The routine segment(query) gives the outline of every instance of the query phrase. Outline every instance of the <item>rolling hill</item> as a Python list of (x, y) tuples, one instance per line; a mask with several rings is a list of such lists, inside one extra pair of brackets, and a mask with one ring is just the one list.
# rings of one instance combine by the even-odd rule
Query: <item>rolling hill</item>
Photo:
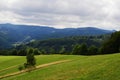
[[(37, 65), (47, 64), (47, 63), (64, 60), (70, 60), (69, 62), (59, 63), (61, 64), (56, 64), (44, 67), (41, 68), (30, 72), (26, 72), (18, 75), (13, 75), (15, 76), (7, 77), (0, 80), (32, 80), (36, 79), (34, 80), (120, 80), (120, 75), (119, 77), (120, 71), (120, 54), (111, 54), (109, 55), (105, 55), (89, 56), (65, 55), (46, 55), (36, 56), (37, 61)], [(0, 76), (6, 75), (7, 74), (11, 74), (18, 71), (17, 68), (20, 65), (25, 62), (25, 57), (7, 56), (0, 56), (0, 65), (3, 65), (1, 66), (0, 67)]]
[[(39, 40), (53, 38), (60, 38), (72, 36), (84, 36), (97, 35), (108, 34), (114, 32), (114, 31), (107, 30), (95, 28), (94, 27), (78, 28), (72, 28), (58, 29), (50, 27), (44, 26), (39, 26), (25, 25), (21, 25), (5, 24), (0, 24), (0, 33), (2, 33), (1, 35), (3, 34), (3, 36), (1, 36), (0, 37), (1, 44), (3, 43), (8, 46), (9, 46), (16, 43), (20, 43), (29, 42), (31, 40)], [(4, 43), (5, 40), (8, 43)], [(2, 45), (1, 46), (0, 48), (2, 48)], [(3, 48), (5, 48), (4, 45)], [(4, 38), (5, 37), (7, 38)], [(1, 41), (2, 40), (4, 41)]]
[(12, 46), (8, 38), (4, 33), (0, 32), (0, 49), (9, 48)]

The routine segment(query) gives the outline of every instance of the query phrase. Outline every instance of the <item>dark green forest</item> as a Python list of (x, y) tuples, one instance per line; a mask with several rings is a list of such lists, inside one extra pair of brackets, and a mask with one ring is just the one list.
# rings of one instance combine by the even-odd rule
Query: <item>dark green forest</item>
[(1, 53), (0, 54), (3, 55), (15, 55), (24, 56), (26, 55), (27, 51), (29, 48), (33, 48), (36, 55), (45, 54), (73, 54), (73, 51), (76, 46), (79, 45), (79, 46), (83, 44), (86, 44), (86, 46), (88, 49), (89, 51), (89, 47), (91, 50), (91, 47), (95, 46), (93, 47), (97, 48), (97, 50), (101, 47), (102, 43), (107, 40), (110, 37), (109, 33), (108, 35), (92, 36), (75, 36), (60, 38), (55, 38), (43, 40), (36, 40), (29, 43), (18, 45), (20, 46), (14, 46), (16, 47), (6, 50), (1, 50)]
[(102, 46), (102, 52), (103, 54), (116, 53), (120, 52), (120, 31), (113, 33), (110, 38), (111, 39), (109, 39), (105, 42), (104, 43)]
[(119, 32), (115, 32), (110, 35), (110, 34), (103, 35), (97, 36), (75, 36), (60, 38), (55, 38), (43, 40), (37, 40), (24, 44), (22, 44), (18, 46), (16, 46), (13, 48), (5, 50), (1, 50), (0, 53), (0, 55), (12, 55), (25, 56), (27, 53), (28, 49), (32, 48), (35, 55), (47, 54), (51, 55), (49, 54), (65, 54), (72, 55), (70, 54), (77, 55), (90, 55), (107, 54), (116, 53), (120, 52), (120, 30)]

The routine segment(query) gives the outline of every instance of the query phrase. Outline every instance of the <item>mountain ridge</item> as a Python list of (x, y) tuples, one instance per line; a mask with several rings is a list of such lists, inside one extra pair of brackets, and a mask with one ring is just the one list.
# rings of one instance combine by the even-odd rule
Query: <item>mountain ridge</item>
[[(95, 36), (99, 35), (110, 34), (114, 32), (116, 32), (111, 30), (106, 30), (92, 27), (80, 28), (71, 28), (57, 29), (52, 27), (46, 26), (41, 26), (25, 25), (17, 25), (6, 23), (8, 24), (0, 24), (0, 30), (1, 36), (0, 36), (3, 40), (3, 41), (0, 42), (1, 44), (4, 41), (7, 42), (3, 44), (8, 44), (8, 43), (12, 44), (20, 42), (20, 43), (25, 42), (29, 42), (31, 40), (39, 40), (53, 38), (60, 38), (72, 36)], [(4, 39), (5, 39), (7, 40), (5, 41)]]

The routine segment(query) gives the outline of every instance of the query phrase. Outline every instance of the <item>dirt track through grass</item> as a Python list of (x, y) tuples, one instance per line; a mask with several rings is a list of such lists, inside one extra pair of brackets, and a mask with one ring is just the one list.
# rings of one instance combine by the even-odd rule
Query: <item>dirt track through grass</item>
[[(72, 60), (59, 60), (61, 61), (57, 61), (53, 62), (40, 65), (36, 66), (36, 68), (32, 69), (32, 71), (35, 70), (46, 67), (49, 67), (47, 66), (58, 64), (70, 61)], [(1, 76), (0, 75), (0, 79), (8, 77), (13, 76), (24, 73), (30, 71), (27, 69), (25, 70), (24, 70), (16, 72), (9, 74)], [(13, 65), (13, 67), (14, 67), (14, 66)]]
[(16, 66), (11, 66), (7, 68), (0, 70), (0, 72), (5, 71), (9, 69), (14, 68), (20, 65), (14, 65)]

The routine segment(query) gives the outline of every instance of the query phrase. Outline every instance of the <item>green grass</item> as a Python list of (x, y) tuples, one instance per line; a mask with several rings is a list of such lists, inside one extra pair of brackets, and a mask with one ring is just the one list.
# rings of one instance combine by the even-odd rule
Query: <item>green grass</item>
[[(64, 63), (56, 64), (58, 65), (53, 65), (43, 68), (33, 71), (29, 73), (24, 73), (19, 75), (13, 76), (7, 78), (1, 79), (4, 80), (120, 80), (120, 54), (110, 54), (112, 55), (107, 55), (89, 56), (84, 56), (66, 55), (55, 55), (41, 56), (37, 56), (37, 65), (46, 63), (53, 62), (58, 60), (62, 60), (67, 59), (72, 60), (72, 61)], [(22, 58), (24, 57), (10, 57), (6, 58), (5, 62), (9, 61), (16, 59), (16, 63), (18, 58), (18, 60), (21, 58), (21, 59), (26, 60)], [(2, 61), (1, 61), (0, 61), (0, 65), (7, 65), (7, 63), (6, 63), (2, 63), (3, 60), (5, 59), (0, 57), (0, 59), (2, 59)], [(12, 65), (12, 63), (9, 62), (10, 65)], [(17, 64), (18, 63), (14, 64), (17, 65)], [(13, 72), (15, 71), (10, 71)], [(22, 64), (22, 60), (21, 61)], [(1, 66), (0, 68), (2, 68)], [(19, 62), (20, 64), (20, 61)], [(7, 71), (6, 72), (7, 74)]]
[[(26, 58), (25, 57), (13, 56), (0, 56), (0, 66), (1, 64), (0, 69), (0, 76), (11, 73), (19, 71), (18, 69), (19, 65), (23, 65), (26, 61)], [(64, 60), (69, 58), (70, 57), (55, 55), (44, 55), (40, 56), (36, 56), (36, 60), (37, 64), (35, 65), (39, 65), (52, 62), (60, 60)], [(7, 69), (8, 68), (10, 69)]]

